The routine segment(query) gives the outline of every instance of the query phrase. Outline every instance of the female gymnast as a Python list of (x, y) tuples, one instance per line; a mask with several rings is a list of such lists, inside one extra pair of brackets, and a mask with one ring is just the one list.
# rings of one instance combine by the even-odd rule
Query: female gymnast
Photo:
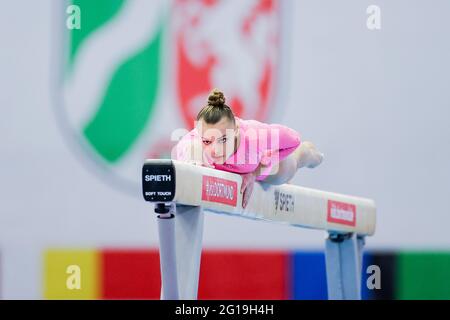
[(293, 177), (298, 169), (304, 167), (313, 168), (319, 165), (323, 160), (323, 154), (317, 150), (313, 143), (300, 140), (300, 134), (291, 128), (277, 124), (268, 124), (253, 120), (244, 120), (234, 115), (231, 107), (225, 104), (226, 100), (224, 94), (215, 88), (209, 95), (207, 105), (202, 108), (198, 114), (195, 127), (178, 142), (173, 157), (178, 160), (230, 172), (240, 174), (243, 178), (240, 192), (243, 193), (242, 207), (245, 208), (251, 195), (255, 181), (276, 185), (286, 183)]

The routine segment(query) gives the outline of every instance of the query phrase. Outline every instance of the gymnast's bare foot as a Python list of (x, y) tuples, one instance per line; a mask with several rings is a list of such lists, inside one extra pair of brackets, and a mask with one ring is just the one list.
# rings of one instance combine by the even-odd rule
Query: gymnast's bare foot
[(321, 164), (324, 158), (324, 154), (320, 152), (312, 142), (308, 141), (305, 141), (301, 143), (300, 148), (299, 163), (299, 167), (303, 167), (314, 168)]

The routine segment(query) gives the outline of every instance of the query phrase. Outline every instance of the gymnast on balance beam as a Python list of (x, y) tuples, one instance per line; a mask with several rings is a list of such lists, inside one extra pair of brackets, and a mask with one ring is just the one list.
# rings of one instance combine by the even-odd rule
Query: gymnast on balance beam
[(313, 168), (319, 165), (323, 160), (323, 154), (317, 150), (314, 144), (308, 141), (301, 142), (299, 133), (291, 128), (278, 124), (268, 124), (253, 120), (244, 120), (234, 115), (232, 109), (225, 103), (226, 99), (223, 93), (215, 88), (208, 97), (207, 105), (202, 108), (197, 116), (195, 128), (182, 137), (176, 146), (172, 155), (174, 159), (221, 170), (236, 173), (242, 176), (242, 183), (240, 192), (243, 193), (242, 207), (245, 208), (251, 195), (255, 181), (276, 185), (287, 183), (295, 174), (298, 169), (304, 167)]

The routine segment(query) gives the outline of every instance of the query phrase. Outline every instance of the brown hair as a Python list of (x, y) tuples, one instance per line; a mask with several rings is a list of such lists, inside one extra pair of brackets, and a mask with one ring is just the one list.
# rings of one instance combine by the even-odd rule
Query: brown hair
[(215, 124), (221, 120), (225, 115), (229, 119), (235, 123), (235, 118), (231, 108), (227, 105), (225, 103), (226, 100), (224, 95), (221, 91), (217, 89), (213, 89), (208, 98), (207, 105), (203, 107), (200, 111), (197, 116), (197, 121), (203, 119), (206, 123), (211, 124)]

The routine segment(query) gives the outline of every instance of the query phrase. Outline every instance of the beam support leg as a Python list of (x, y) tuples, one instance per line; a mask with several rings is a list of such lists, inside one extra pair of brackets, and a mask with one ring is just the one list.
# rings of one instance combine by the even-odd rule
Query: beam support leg
[(330, 300), (361, 300), (361, 277), (362, 251), (364, 243), (364, 238), (350, 233), (346, 234), (330, 232), (326, 242), (326, 266), (327, 278), (328, 296)]
[(161, 278), (162, 278), (161, 299), (166, 299), (173, 300), (182, 299), (186, 300), (197, 299), (199, 272), (202, 247), (203, 227), (203, 211), (201, 207), (187, 206), (181, 205), (158, 203), (155, 206), (155, 212), (158, 213), (158, 223), (160, 250)]

